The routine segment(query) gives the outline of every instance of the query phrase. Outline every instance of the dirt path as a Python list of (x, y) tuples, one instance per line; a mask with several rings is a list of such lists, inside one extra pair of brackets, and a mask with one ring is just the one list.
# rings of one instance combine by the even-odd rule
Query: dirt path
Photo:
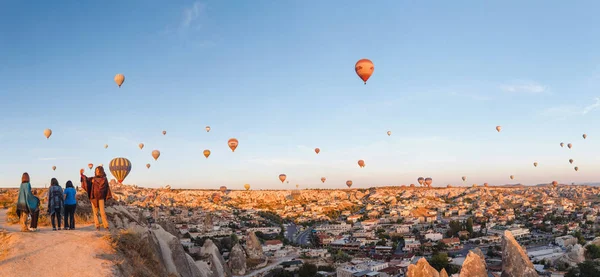
[(0, 229), (8, 230), (7, 235), (0, 235), (0, 276), (78, 276), (82, 277), (93, 276), (103, 277), (108, 276), (115, 276), (113, 262), (110, 260), (114, 252), (108, 241), (103, 237), (109, 233), (105, 231), (96, 231), (92, 225), (78, 225), (76, 230), (68, 230), (52, 231), (51, 227), (40, 227), (38, 232), (19, 232), (19, 225), (7, 225), (6, 210), (0, 208)]

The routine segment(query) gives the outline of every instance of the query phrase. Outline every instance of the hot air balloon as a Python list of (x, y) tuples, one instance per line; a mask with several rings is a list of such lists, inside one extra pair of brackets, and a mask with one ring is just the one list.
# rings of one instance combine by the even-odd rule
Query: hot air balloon
[(570, 143), (566, 145), (569, 147), (567, 148), (571, 149), (572, 148), (572, 144)]
[(210, 156), (211, 152), (211, 151), (207, 149), (203, 151), (204, 156), (207, 158)]
[(93, 168), (93, 164), (91, 163), (89, 163), (88, 166), (89, 169), (92, 169)]
[(323, 184), (326, 180), (326, 178), (325, 177), (321, 177), (321, 180)]
[(578, 171), (578, 167), (576, 165), (574, 168), (575, 171)]
[(498, 132), (500, 132), (502, 128), (501, 126), (496, 126), (497, 133)]
[(556, 181), (552, 181), (553, 188), (554, 186), (555, 188), (558, 184), (558, 182)]
[(533, 163), (534, 167), (537, 167), (539, 165), (537, 164), (539, 163), (535, 162)]
[(415, 184), (410, 184), (409, 187), (414, 188), (415, 186)]
[(164, 130), (162, 132), (163, 135), (166, 135), (167, 132)]
[(146, 167), (149, 169), (151, 166), (152, 165), (148, 163), (147, 165), (146, 163)]
[(560, 144), (561, 147), (564, 147), (564, 143), (562, 141)]
[(56, 169), (56, 166), (52, 166), (53, 171), (57, 170)]
[(125, 79), (124, 75), (122, 74), (116, 74), (114, 78), (115, 83), (119, 86), (117, 87), (121, 87), (121, 86), (123, 83)]
[(233, 153), (234, 152), (238, 146), (238, 140), (235, 138), (230, 138), (228, 141), (228, 145), (230, 149), (231, 149)]
[(358, 160), (358, 164), (361, 168), (365, 167), (365, 163), (364, 160)]
[(315, 148), (314, 150), (316, 154), (319, 154), (320, 150), (319, 148)]
[(97, 166), (102, 167), (103, 167), (103, 164), (100, 164)]
[(244, 187), (247, 191), (248, 190), (250, 189), (250, 185), (249, 184), (245, 184)]
[(140, 143), (139, 146), (140, 149), (143, 149), (144, 145), (143, 143)]
[(484, 187), (488, 187), (490, 185), (488, 183), (484, 183)]
[(425, 179), (425, 184), (430, 187), (432, 183), (432, 178), (428, 177)]
[(45, 129), (44, 131), (44, 135), (48, 140), (49, 138), (52, 134), (52, 130), (50, 129)]
[(131, 170), (131, 162), (127, 159), (122, 157), (118, 157), (111, 160), (109, 165), (109, 169), (112, 175), (117, 179), (119, 183), (122, 183), (125, 178), (127, 177)]
[(391, 136), (391, 131), (387, 131), (387, 135), (390, 136)]
[(425, 179), (423, 177), (419, 177), (418, 179), (418, 183), (421, 185), (423, 185)]
[(350, 188), (352, 186), (353, 182), (351, 180), (347, 180), (346, 183), (347, 187)]
[(152, 156), (156, 161), (160, 156), (160, 151), (158, 150), (153, 150), (152, 152)]
[(513, 180), (514, 179), (514, 175), (510, 175), (510, 179)]
[(569, 159), (570, 164), (572, 164), (574, 160), (573, 159)]
[(585, 134), (582, 135), (584, 140), (585, 139), (587, 138), (587, 135)]
[(363, 80), (365, 85), (367, 81), (373, 73), (374, 71), (374, 64), (368, 59), (362, 59), (358, 61), (357, 61), (355, 65), (355, 70), (357, 75)]
[(206, 126), (205, 129), (208, 133), (211, 129), (211, 127), (210, 126)]
[(466, 181), (466, 176), (462, 176), (462, 180), (465, 181)]
[(288, 184), (289, 184), (289, 181), (285, 182)]
[(221, 192), (224, 193), (227, 191), (227, 187), (225, 186), (221, 186), (220, 189)]
[(105, 144), (104, 147), (105, 149), (108, 148), (108, 144)]
[(453, 187), (449, 184), (448, 183), (447, 188), (451, 188)]
[(473, 188), (477, 187), (477, 184), (473, 184), (472, 186)]
[(300, 187), (299, 186), (299, 184), (296, 184), (296, 188)]
[[(286, 177), (286, 174), (280, 174), (279, 176), (279, 180), (283, 183), (286, 179), (287, 175)], [(288, 182), (289, 184), (289, 181)]]

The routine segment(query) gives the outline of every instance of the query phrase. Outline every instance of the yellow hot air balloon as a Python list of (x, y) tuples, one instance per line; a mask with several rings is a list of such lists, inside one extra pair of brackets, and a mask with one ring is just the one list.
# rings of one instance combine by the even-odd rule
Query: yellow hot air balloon
[(235, 138), (231, 138), (230, 140), (229, 138), (228, 144), (229, 148), (234, 152), (238, 146), (238, 142), (239, 143), (237, 139)]
[(315, 148), (314, 150), (316, 154), (319, 154), (320, 150), (319, 148)]
[(53, 171), (57, 170), (56, 169), (56, 166), (52, 166)]
[(296, 188), (300, 187), (299, 186), (299, 184), (296, 184)]
[(158, 159), (160, 155), (160, 151), (158, 150), (153, 150), (152, 153), (152, 157), (156, 160)]
[(204, 156), (207, 158), (210, 156), (211, 152), (211, 151), (207, 149), (203, 151)]
[(574, 160), (573, 159), (569, 159), (570, 164), (572, 164)]
[(321, 180), (323, 184), (326, 180), (326, 178), (325, 177), (321, 177)]
[(205, 129), (208, 133), (211, 129), (211, 127), (210, 126), (206, 126)]
[(122, 183), (125, 178), (127, 177), (131, 170), (131, 163), (128, 159), (121, 157), (117, 157), (110, 161), (109, 168), (110, 171), (112, 175), (116, 178), (119, 183)]
[(152, 165), (148, 163), (147, 165), (146, 163), (146, 167), (149, 169), (151, 166)]
[(472, 186), (473, 188), (477, 187), (477, 184), (473, 184)]
[[(286, 177), (286, 174), (280, 174), (279, 176), (279, 180), (283, 183), (286, 179), (287, 175)], [(288, 182), (289, 184), (289, 181)]]
[(144, 144), (142, 143), (140, 143), (139, 146), (140, 149), (143, 149), (144, 148)]
[(115, 83), (119, 86), (117, 87), (121, 87), (121, 86), (124, 82), (125, 78), (123, 74), (116, 74), (114, 78)]
[(347, 180), (346, 183), (347, 187), (350, 188), (352, 186), (353, 182), (351, 180)]
[(104, 148), (106, 148), (104, 149), (108, 148), (108, 144), (105, 144)]
[(249, 184), (245, 184), (244, 187), (247, 191), (248, 190), (250, 189), (250, 185)]
[(560, 144), (561, 147), (564, 147), (564, 143), (562, 141)]
[(513, 180), (514, 179), (514, 175), (510, 175), (510, 179)]
[(539, 163), (535, 162), (533, 163), (534, 167), (537, 167), (539, 165), (537, 164)]
[(569, 147), (567, 148), (571, 149), (572, 148), (572, 144), (570, 143), (566, 145)]
[(387, 135), (390, 136), (391, 136), (391, 131), (387, 131)]
[(358, 164), (361, 168), (365, 167), (365, 163), (364, 160), (358, 160)]
[(574, 168), (575, 171), (578, 171), (578, 167), (576, 165)]
[(49, 138), (52, 134), (52, 130), (50, 129), (45, 129), (44, 131), (44, 135), (48, 140)]
[(367, 81), (373, 73), (374, 71), (374, 64), (368, 59), (362, 59), (358, 61), (357, 61), (355, 65), (355, 71), (358, 76), (363, 80), (365, 85)]
[(585, 139), (587, 138), (587, 134), (584, 134), (582, 135), (584, 140)]
[(164, 130), (162, 132), (163, 135), (166, 135), (167, 132)]

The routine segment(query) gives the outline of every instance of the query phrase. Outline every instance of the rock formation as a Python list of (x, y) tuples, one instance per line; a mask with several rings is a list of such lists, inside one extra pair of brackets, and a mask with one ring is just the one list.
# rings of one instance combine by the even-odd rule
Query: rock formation
[(230, 253), (229, 258), (228, 264), (231, 269), (232, 273), (235, 275), (245, 275), (246, 273), (246, 254), (244, 250), (238, 242), (232, 249)]
[(574, 245), (570, 246), (569, 246), (566, 253), (555, 261), (555, 265), (562, 264), (567, 264), (572, 267), (577, 265), (577, 264), (582, 262), (585, 261), (585, 250), (581, 245), (577, 244)]
[(420, 258), (416, 264), (412, 264), (408, 266), (407, 277), (440, 277), (440, 275), (435, 268), (434, 268), (429, 264), (425, 258)]
[(249, 259), (261, 260), (264, 259), (264, 255), (262, 250), (262, 246), (259, 240), (254, 232), (252, 232), (248, 235), (248, 239), (246, 241), (246, 252)]
[(211, 239), (207, 239), (202, 247), (200, 251), (201, 260), (195, 262), (201, 273), (199, 276), (206, 277), (231, 277), (232, 275), (231, 271), (225, 262), (223, 258), (218, 249)]
[(517, 242), (510, 231), (506, 230), (502, 239), (502, 272), (501, 277), (539, 277), (533, 265), (521, 246)]
[(459, 277), (487, 277), (486, 263), (484, 257), (480, 256), (479, 253), (483, 255), (479, 249), (476, 249), (480, 251), (469, 251), (469, 252), (462, 266)]
[(449, 277), (445, 269), (442, 269), (440, 272), (439, 276), (442, 277)]

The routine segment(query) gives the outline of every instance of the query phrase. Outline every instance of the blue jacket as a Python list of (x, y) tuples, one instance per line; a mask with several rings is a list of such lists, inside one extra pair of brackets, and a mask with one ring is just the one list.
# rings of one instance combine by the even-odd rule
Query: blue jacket
[(31, 190), (31, 184), (28, 182), (20, 184), (20, 186), (17, 204), (17, 210), (19, 213), (22, 212), (30, 213), (38, 209), (39, 201), (33, 194)]
[(64, 193), (65, 196), (66, 194), (66, 199), (64, 200), (64, 204), (67, 205), (73, 205), (77, 204), (76, 196), (76, 192), (75, 188), (67, 187), (69, 188), (65, 188)]

